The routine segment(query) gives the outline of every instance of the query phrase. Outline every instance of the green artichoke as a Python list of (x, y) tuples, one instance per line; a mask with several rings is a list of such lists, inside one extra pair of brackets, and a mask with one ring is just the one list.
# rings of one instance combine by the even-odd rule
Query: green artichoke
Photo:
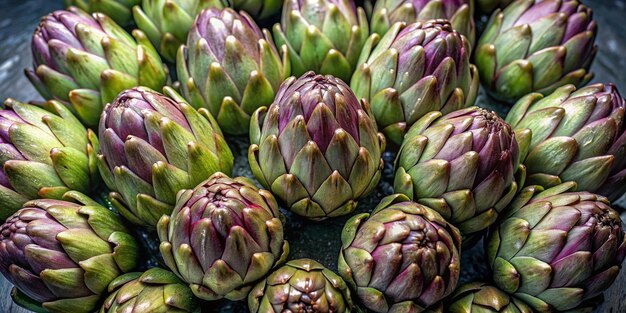
[(371, 214), (365, 213), (354, 216), (346, 222), (341, 235), (342, 245), (338, 263), (339, 273), (351, 286), (366, 307), (376, 313), (423, 312), (425, 308), (433, 305), (438, 306), (437, 302), (454, 291), (459, 280), (461, 237), (459, 231), (435, 211), (427, 207), (411, 201), (404, 195), (396, 194), (384, 198)]
[[(467, 246), (473, 244), (471, 238), (481, 234), (488, 227), (495, 222), (499, 215), (512, 200), (519, 187), (523, 186), (524, 172), (520, 164), (520, 146), (525, 147), (530, 136), (527, 132), (520, 132), (517, 137), (511, 127), (494, 113), (477, 107), (473, 107), (444, 115), (436, 111), (427, 114), (415, 123), (408, 132), (396, 160), (394, 188), (395, 192), (407, 195), (410, 199), (432, 208), (440, 213), (444, 218), (457, 227), (466, 238), (463, 244)], [(517, 177), (520, 181), (516, 181), (515, 174), (518, 168), (522, 169)]]
[(473, 282), (459, 287), (449, 300), (448, 310), (445, 312), (452, 313), (532, 313), (534, 312), (530, 306), (517, 298), (511, 296), (494, 286), (479, 282)]
[(123, 26), (128, 26), (132, 24), (132, 19), (131, 8), (141, 2), (141, 0), (64, 0), (65, 6), (74, 6), (84, 11), (91, 13), (100, 12), (110, 17), (117, 23)]
[(492, 232), (487, 242), (487, 260), (493, 271), (493, 280), (498, 287), (529, 304), (535, 312), (552, 312), (569, 310), (577, 307), (584, 301), (599, 295), (612, 284), (618, 274), (626, 252), (626, 238), (618, 212), (611, 208), (606, 198), (587, 192), (571, 192), (577, 185), (573, 182), (568, 182), (546, 190), (539, 186), (533, 186), (523, 189), (510, 206), (508, 214)]
[(577, 90), (574, 85), (565, 85), (546, 97), (536, 93), (527, 95), (518, 101), (509, 113), (506, 120), (515, 128), (520, 130), (529, 129), (532, 133), (532, 139), (525, 162), (528, 173), (527, 185), (541, 185), (545, 187), (551, 187), (566, 181), (575, 181), (578, 185), (579, 190), (594, 192), (607, 196), (611, 201), (618, 200), (626, 191), (626, 124), (624, 120), (626, 102), (613, 84), (595, 84)]
[(73, 6), (66, 11), (56, 11), (44, 17), (32, 37), (33, 70), (25, 70), (28, 78), (44, 98), (59, 100), (69, 107), (85, 126), (93, 128), (97, 126), (104, 105), (114, 100), (121, 91), (136, 86), (144, 86), (155, 89), (161, 89), (168, 80), (168, 72), (155, 49), (142, 32), (137, 30), (133, 31), (133, 38), (104, 14), (96, 13), (91, 16)]
[(292, 312), (325, 313), (344, 313), (357, 312), (353, 305), (348, 287), (342, 278), (314, 260), (306, 259), (297, 259), (289, 262), (272, 273), (253, 288), (248, 297), (248, 305), (251, 313), (273, 313)]
[(48, 111), (33, 105), (22, 103), (8, 98), (5, 102), (5, 109), (0, 110), (0, 163), (2, 167), (0, 174), (0, 217), (2, 221), (22, 207), (24, 203), (31, 199), (44, 198), (61, 199), (66, 192), (72, 190), (89, 193), (99, 186), (101, 180), (98, 172), (96, 153), (98, 149), (98, 139), (92, 131), (84, 128), (81, 124), (64, 105), (56, 101), (50, 101), (47, 105)]
[(585, 85), (593, 76), (589, 69), (596, 53), (595, 39), (597, 31), (597, 23), (592, 19), (592, 10), (575, 0), (522, 0), (514, 2), (503, 10), (497, 10), (492, 16), (477, 46), (474, 58), (480, 74), (480, 78), (484, 87), (494, 97), (505, 102), (513, 102), (530, 92), (538, 92), (547, 95), (565, 84)]
[(231, 173), (233, 165), (233, 156), (217, 124), (209, 113), (203, 109), (196, 111), (169, 87), (164, 89), (168, 97), (144, 87), (138, 87), (124, 91), (113, 103), (106, 107), (100, 122), (99, 133), (102, 143), (97, 165), (104, 180), (111, 190), (110, 199), (119, 212), (132, 223), (154, 228), (161, 216), (172, 212), (178, 191), (194, 187), (214, 173), (220, 171)]
[(369, 34), (368, 20), (363, 9), (357, 8), (353, 0), (285, 0), (280, 24), (276, 24), (273, 29), (277, 46), (287, 45), (293, 75), (299, 76), (311, 70), (320, 74), (330, 74), (348, 82), (356, 66), (360, 54)]
[(473, 105), (477, 94), (479, 83), (477, 72), (474, 66), (469, 63), (471, 48), (467, 39), (454, 30), (446, 20), (435, 20), (430, 22), (409, 24), (397, 23), (379, 40), (377, 33), (371, 36), (362, 53), (359, 61), (360, 65), (352, 77), (351, 85), (357, 97), (366, 99), (370, 104), (379, 127), (393, 143), (400, 145), (406, 132), (414, 122), (430, 111), (440, 111), (447, 113)]
[(133, 15), (137, 25), (146, 35), (152, 43), (159, 51), (165, 60), (174, 63), (176, 59), (176, 55), (180, 47), (184, 44), (188, 37), (188, 33), (194, 22), (195, 17), (204, 9), (213, 7), (221, 9), (225, 6), (221, 0), (143, 0), (141, 6), (138, 5), (133, 8)]
[(200, 313), (200, 306), (198, 301), (194, 297), (191, 291), (176, 275), (169, 271), (159, 268), (152, 268), (143, 273), (130, 273), (120, 276), (111, 282), (108, 288), (110, 294), (107, 298), (100, 310), (100, 313), (123, 313), (127, 312), (148, 313), (163, 313), (176, 312), (180, 313), (187, 312)]
[(408, 24), (419, 21), (424, 22), (434, 19), (447, 19), (451, 22), (452, 27), (467, 38), (472, 45), (475, 41), (476, 31), (473, 16), (473, 0), (380, 0), (375, 3), (371, 20), (371, 31), (380, 35), (384, 35), (395, 22), (404, 22)]
[(253, 183), (246, 178), (240, 177), (232, 179), (221, 173), (216, 173), (192, 190), (185, 190), (179, 193), (175, 208), (171, 216), (164, 215), (160, 220), (158, 226), (158, 235), (161, 241), (160, 250), (166, 265), (187, 283), (196, 296), (205, 300), (214, 300), (224, 298), (231, 300), (241, 300), (245, 298), (255, 283), (266, 275), (273, 267), (284, 262), (289, 252), (289, 245), (283, 238), (283, 230), (276, 201), (270, 192), (257, 189)]
[(226, 0), (230, 6), (238, 10), (243, 10), (254, 17), (256, 19), (263, 20), (271, 17), (280, 11), (284, 0)]
[(136, 266), (138, 253), (135, 239), (123, 225), (123, 221), (118, 216), (82, 194), (73, 191), (65, 194), (65, 201), (46, 199), (33, 200), (25, 204), (23, 208), (7, 219), (0, 229), (0, 271), (15, 287), (12, 293), (13, 300), (23, 307), (40, 312), (94, 312), (106, 292), (108, 284), (120, 275), (131, 270)]
[(478, 11), (486, 14), (490, 14), (494, 11), (499, 8), (504, 8), (508, 5), (514, 1), (515, 0), (476, 0), (475, 3)]
[(285, 203), (286, 207), (297, 214), (315, 220), (344, 215), (353, 211), (358, 200), (373, 190), (380, 179), (383, 166), (382, 154), (385, 146), (384, 136), (377, 132), (376, 124), (365, 102), (359, 102), (351, 90), (343, 81), (329, 75), (323, 76), (310, 72), (297, 79), (293, 77), (283, 83), (273, 104), (269, 108), (261, 108), (253, 115), (250, 130), (249, 162), (253, 173), (259, 182)]
[(206, 108), (217, 120), (222, 130), (226, 133), (236, 135), (247, 134), (249, 128), (250, 116), (258, 107), (270, 105), (281, 82), (289, 76), (290, 70), (286, 48), (281, 49), (281, 56), (274, 45), (270, 34), (267, 30), (261, 31), (252, 19), (244, 11), (239, 14), (230, 9), (222, 10), (211, 8), (203, 11), (197, 18), (189, 33), (186, 46), (181, 47), (177, 56), (177, 70), (183, 96), (196, 108)]

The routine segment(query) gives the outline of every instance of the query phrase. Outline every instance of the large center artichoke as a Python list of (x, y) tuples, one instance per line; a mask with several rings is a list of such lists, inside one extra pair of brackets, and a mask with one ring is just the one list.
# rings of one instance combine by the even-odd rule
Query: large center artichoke
[(550, 95), (545, 97), (540, 94), (529, 94), (518, 101), (507, 116), (507, 122), (520, 131), (527, 129), (532, 130), (532, 140), (528, 149), (528, 155), (524, 163), (527, 167), (528, 174), (527, 185), (537, 184), (546, 187), (554, 186), (566, 181), (575, 181), (578, 185), (579, 190), (597, 192), (606, 196), (612, 201), (617, 200), (626, 192), (626, 125), (625, 118), (626, 101), (613, 84), (595, 84), (577, 90), (572, 84), (558, 89)]
[(352, 302), (349, 289), (343, 279), (314, 260), (306, 259), (297, 259), (289, 262), (272, 273), (253, 288), (248, 297), (248, 305), (251, 313), (280, 313), (284, 312), (305, 313), (345, 313), (356, 312)]
[(503, 290), (525, 301), (537, 312), (560, 312), (575, 308), (584, 301), (600, 294), (612, 284), (618, 274), (626, 252), (626, 238), (618, 212), (611, 208), (606, 198), (587, 192), (571, 192), (577, 185), (573, 182), (568, 182), (546, 190), (538, 186), (532, 186), (523, 190), (511, 204), (508, 215), (491, 234), (487, 242), (487, 258), (492, 269), (495, 284)]
[(251, 114), (260, 107), (271, 103), (281, 82), (289, 76), (290, 70), (285, 47), (281, 48), (282, 56), (278, 52), (268, 31), (261, 31), (249, 15), (244, 12), (238, 14), (230, 9), (221, 10), (213, 8), (202, 11), (189, 32), (186, 46), (181, 47), (177, 56), (177, 70), (183, 96), (196, 108), (206, 108), (214, 116), (225, 133), (238, 135), (247, 133)]
[(104, 14), (96, 13), (92, 16), (74, 7), (70, 7), (65, 11), (56, 11), (42, 18), (40, 23), (32, 38), (33, 70), (26, 70), (28, 78), (44, 98), (58, 100), (69, 106), (73, 112), (86, 126), (96, 128), (104, 105), (114, 100), (120, 91), (137, 86), (144, 86), (155, 89), (161, 89), (168, 79), (167, 71), (155, 49), (142, 32), (138, 30), (133, 31), (134, 38)]
[(480, 74), (480, 78), (485, 88), (496, 98), (508, 102), (512, 102), (531, 92), (537, 92), (547, 95), (565, 84), (584, 85), (593, 77), (589, 69), (596, 53), (595, 38), (597, 31), (597, 24), (592, 18), (592, 10), (575, 0), (521, 0), (514, 2), (504, 9), (495, 12), (478, 43), (474, 58)]
[(363, 304), (369, 309), (377, 313), (412, 312), (422, 312), (425, 308), (434, 304), (455, 290), (460, 275), (460, 253), (461, 237), (459, 231), (445, 220), (435, 211), (427, 207), (411, 201), (404, 195), (396, 194), (384, 198), (371, 214), (365, 213), (357, 215), (347, 221), (341, 234), (342, 244), (338, 265), (340, 274), (353, 288)]
[(379, 127), (393, 143), (400, 145), (405, 134), (412, 124), (425, 114), (432, 111), (440, 111), (447, 113), (473, 105), (477, 94), (479, 83), (476, 68), (469, 63), (471, 48), (466, 38), (462, 36), (445, 20), (434, 20), (429, 22), (412, 24), (396, 23), (381, 39), (375, 34), (371, 36), (360, 57), (359, 66), (353, 75), (351, 85), (357, 97), (366, 99), (370, 104)]
[(404, 22), (408, 24), (419, 21), (423, 22), (434, 19), (448, 19), (454, 29), (466, 37), (470, 43), (474, 43), (476, 34), (473, 13), (473, 0), (380, 0), (375, 2), (371, 23), (372, 33), (377, 33), (383, 36), (393, 24), (397, 22)]
[[(459, 229), (464, 236), (478, 235), (497, 220), (498, 215), (508, 205), (523, 182), (516, 182), (514, 175), (519, 166), (520, 158), (518, 139), (510, 126), (494, 113), (477, 107), (473, 107), (442, 116), (441, 112), (431, 112), (415, 123), (409, 131), (397, 157), (394, 187), (395, 191), (406, 195), (411, 199), (434, 209)], [(526, 147), (529, 135), (521, 132), (521, 141)], [(523, 181), (524, 173), (522, 169), (518, 178)], [(471, 240), (466, 240), (463, 244), (471, 244)]]
[(320, 74), (330, 74), (348, 82), (357, 64), (358, 57), (369, 35), (369, 28), (367, 18), (363, 9), (356, 6), (353, 0), (285, 0), (280, 24), (276, 24), (273, 29), (277, 45), (284, 45), (288, 47), (291, 64), (292, 74), (299, 76), (310, 70)]
[(206, 110), (195, 110), (170, 88), (164, 88), (170, 98), (142, 86), (122, 92), (115, 101), (106, 107), (100, 123), (99, 134), (102, 142), (98, 165), (104, 181), (111, 190), (110, 199), (123, 216), (133, 223), (153, 228), (163, 214), (170, 214), (175, 204), (177, 192), (183, 189), (192, 188), (217, 171), (231, 173), (233, 165), (233, 156), (217, 124)]
[(141, 0), (64, 0), (65, 6), (75, 6), (86, 12), (93, 13), (100, 12), (112, 18), (117, 23), (123, 26), (129, 26), (132, 22), (131, 8), (141, 2)]
[(88, 194), (100, 185), (100, 179), (96, 163), (96, 153), (98, 149), (98, 139), (92, 131), (84, 128), (81, 124), (64, 105), (56, 101), (50, 101), (47, 105), (48, 111), (33, 105), (18, 102), (8, 98), (5, 103), (5, 109), (0, 110), (0, 164), (3, 168), (0, 172), (0, 217), (2, 221), (19, 209), (30, 199), (45, 198), (53, 198), (60, 199), (68, 190), (76, 190)]
[(287, 208), (300, 215), (317, 220), (348, 214), (354, 209), (358, 200), (375, 188), (380, 178), (383, 165), (381, 155), (385, 145), (384, 135), (377, 133), (376, 124), (365, 101), (360, 103), (346, 84), (335, 77), (316, 75), (310, 72), (297, 79), (293, 77), (283, 83), (274, 102), (269, 108), (260, 108), (252, 118), (250, 133), (249, 162), (253, 173), (259, 182), (284, 202)]
[(158, 223), (158, 234), (161, 241), (160, 250), (167, 266), (187, 283), (197, 297), (207, 300), (213, 300), (224, 298), (231, 300), (241, 300), (245, 298), (254, 284), (263, 277), (275, 266), (285, 261), (289, 251), (288, 242), (283, 240), (283, 226), (279, 218), (279, 210), (275, 199), (268, 191), (257, 189), (251, 181), (242, 177), (232, 179), (221, 173), (216, 173), (192, 190), (185, 190), (179, 194), (176, 206), (171, 216), (164, 215)]
[(41, 312), (41, 306), (49, 312), (93, 312), (106, 292), (108, 284), (118, 276), (133, 269), (137, 262), (137, 244), (118, 216), (87, 197), (76, 192), (69, 192), (64, 196), (67, 201), (44, 199), (29, 201), (23, 208), (7, 219), (0, 229), (0, 271), (15, 287), (12, 295), (15, 302), (27, 308)]
[(133, 8), (133, 15), (137, 25), (146, 35), (152, 43), (159, 51), (163, 58), (170, 62), (175, 62), (177, 52), (181, 46), (186, 42), (188, 33), (192, 26), (195, 18), (203, 9), (214, 7), (220, 9), (224, 7), (224, 3), (220, 0), (143, 0), (140, 6), (138, 5)]

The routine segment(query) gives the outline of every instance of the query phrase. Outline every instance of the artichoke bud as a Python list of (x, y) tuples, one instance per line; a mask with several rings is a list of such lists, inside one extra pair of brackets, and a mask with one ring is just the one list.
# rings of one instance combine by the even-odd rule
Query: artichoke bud
[(500, 312), (504, 313), (509, 312), (529, 313), (534, 312), (530, 306), (523, 301), (515, 297), (509, 295), (497, 287), (480, 282), (472, 282), (459, 287), (451, 297), (446, 312), (453, 313), (495, 312)]
[(243, 10), (249, 14), (257, 20), (266, 20), (272, 17), (276, 14), (280, 12), (283, 2), (282, 0), (226, 0), (230, 6), (238, 10)]
[(131, 26), (133, 21), (131, 10), (134, 6), (140, 4), (141, 0), (64, 0), (65, 6), (74, 6), (89, 13), (93, 13), (100, 12), (112, 18), (117, 24), (124, 26)]

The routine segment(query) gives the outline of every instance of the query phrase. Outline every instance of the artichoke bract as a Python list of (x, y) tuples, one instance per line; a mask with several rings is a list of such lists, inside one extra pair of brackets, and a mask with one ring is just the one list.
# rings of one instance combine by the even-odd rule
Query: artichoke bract
[(153, 313), (184, 312), (197, 313), (201, 313), (199, 302), (194, 298), (193, 294), (187, 285), (183, 282), (172, 272), (159, 268), (152, 268), (143, 273), (128, 273), (120, 276), (111, 282), (108, 288), (110, 294), (107, 298), (100, 310), (100, 313), (148, 312)]
[(214, 300), (224, 298), (231, 300), (243, 300), (255, 283), (266, 275), (273, 267), (284, 262), (289, 252), (289, 244), (283, 239), (284, 235), (277, 203), (269, 191), (257, 189), (251, 181), (242, 177), (232, 179), (222, 173), (216, 173), (192, 190), (186, 190), (180, 193), (171, 216), (164, 215), (160, 220), (158, 226), (158, 235), (161, 241), (160, 250), (166, 265), (189, 285), (193, 293), (198, 297), (205, 300)]
[(434, 20), (429, 22), (409, 24), (397, 23), (379, 40), (377, 33), (371, 36), (360, 57), (359, 65), (352, 78), (351, 85), (357, 97), (366, 99), (370, 104), (378, 125), (391, 142), (400, 145), (405, 134), (412, 124), (425, 114), (435, 110), (447, 113), (473, 105), (478, 91), (479, 81), (476, 69), (470, 62), (471, 47), (467, 39), (454, 30), (446, 20)]
[(22, 103), (8, 98), (5, 102), (5, 109), (0, 110), (0, 163), (2, 167), (0, 174), (0, 219), (4, 220), (19, 209), (30, 199), (49, 198), (61, 199), (66, 192), (74, 190), (90, 194), (101, 182), (96, 163), (97, 161), (98, 139), (95, 133), (85, 128), (64, 105), (56, 101), (50, 101), (47, 105), (48, 111), (34, 105)]
[(356, 6), (353, 0), (285, 0), (280, 23), (274, 26), (273, 31), (278, 46), (287, 45), (292, 74), (298, 76), (302, 75), (308, 71), (313, 71), (320, 74), (329, 74), (348, 82), (355, 68), (362, 49), (369, 35), (368, 21), (363, 9)]
[(180, 190), (192, 188), (217, 171), (231, 173), (233, 165), (233, 156), (217, 124), (210, 114), (204, 109), (197, 111), (188, 104), (173, 90), (168, 87), (164, 89), (168, 96), (162, 95), (144, 87), (138, 87), (124, 91), (113, 103), (106, 106), (100, 123), (99, 136), (102, 142), (97, 164), (104, 181), (111, 190), (110, 200), (123, 216), (133, 223), (154, 229), (160, 217), (165, 214), (170, 214), (176, 202), (176, 195)]
[(373, 11), (371, 26), (372, 33), (377, 33), (381, 36), (385, 34), (392, 25), (397, 22), (404, 22), (408, 24), (419, 21), (424, 22), (434, 19), (447, 19), (451, 22), (452, 27), (467, 38), (472, 45), (474, 43), (476, 34), (475, 25), (473, 17), (473, 7), (472, 0), (432, 0), (428, 1), (420, 0), (382, 0), (376, 1)]
[(110, 17), (117, 23), (123, 26), (129, 26), (132, 22), (131, 8), (141, 2), (141, 0), (64, 0), (65, 6), (74, 6), (84, 11), (91, 13), (100, 12)]
[(578, 189), (602, 194), (614, 202), (626, 192), (626, 125), (624, 118), (626, 102), (613, 84), (594, 84), (577, 90), (574, 85), (565, 85), (546, 97), (536, 93), (525, 96), (513, 106), (506, 119), (512, 126), (520, 131), (528, 128), (532, 133), (532, 140), (528, 149), (528, 155), (523, 163), (527, 166), (527, 185), (541, 185), (545, 187), (551, 187), (566, 181), (575, 181), (578, 185)]
[(64, 11), (56, 11), (44, 17), (32, 37), (33, 70), (26, 70), (27, 77), (44, 98), (59, 100), (69, 107), (84, 125), (93, 128), (97, 126), (104, 105), (114, 100), (121, 91), (136, 86), (144, 86), (155, 89), (161, 89), (168, 81), (168, 73), (156, 50), (141, 31), (135, 30), (132, 37), (108, 17), (101, 13), (95, 13), (91, 16), (77, 8), (71, 7)]
[(593, 76), (589, 69), (596, 53), (595, 39), (597, 32), (597, 23), (592, 19), (592, 10), (575, 0), (523, 0), (513, 2), (503, 10), (498, 10), (493, 14), (485, 31), (478, 42), (474, 57), (483, 86), (494, 98), (511, 103), (531, 92), (537, 92), (547, 95), (563, 85), (570, 84), (581, 86), (587, 83)]
[(283, 4), (283, 0), (226, 0), (230, 6), (236, 9), (245, 11), (256, 19), (263, 20), (267, 19), (279, 12)]
[(496, 285), (506, 292), (525, 301), (537, 312), (547, 312), (564, 311), (578, 307), (584, 301), (599, 295), (612, 284), (619, 272), (626, 252), (626, 238), (618, 212), (612, 209), (606, 198), (589, 192), (571, 192), (577, 186), (573, 181), (544, 190), (541, 186), (531, 186), (523, 189), (511, 204), (507, 215), (491, 233), (487, 242), (487, 260), (493, 271), (493, 279)]
[(359, 102), (350, 89), (343, 81), (330, 75), (322, 76), (310, 72), (297, 79), (293, 77), (283, 83), (274, 102), (269, 108), (260, 108), (253, 116), (250, 129), (249, 161), (252, 172), (260, 183), (282, 201), (288, 209), (309, 219), (318, 220), (347, 214), (353, 211), (358, 200), (374, 189), (380, 179), (383, 166), (382, 154), (385, 146), (384, 136), (377, 132), (376, 124), (365, 102)]
[[(427, 114), (413, 125), (407, 134), (396, 161), (394, 187), (395, 192), (405, 194), (411, 199), (438, 211), (444, 218), (457, 227), (465, 237), (479, 235), (498, 218), (499, 213), (503, 211), (513, 198), (519, 187), (523, 186), (524, 172), (520, 165), (520, 136), (522, 148), (526, 146), (530, 136), (527, 132), (519, 133), (517, 137), (511, 127), (494, 113), (477, 107), (473, 107), (444, 115), (436, 111)], [(514, 177), (518, 168), (521, 168), (519, 177)], [(471, 240), (466, 240), (464, 244), (471, 244)]]
[(42, 308), (49, 312), (92, 312), (96, 309), (106, 292), (108, 284), (120, 275), (133, 269), (137, 263), (137, 244), (118, 216), (82, 194), (72, 191), (65, 194), (66, 201), (47, 199), (34, 200), (27, 203), (0, 227), (0, 271), (15, 287), (12, 293), (13, 301), (26, 308), (41, 312)]
[(133, 7), (133, 13), (134, 19), (137, 25), (146, 35), (152, 43), (159, 51), (163, 58), (169, 62), (175, 62), (177, 53), (181, 45), (185, 43), (196, 16), (204, 9), (212, 7), (220, 9), (225, 7), (221, 0), (143, 0), (140, 5)]
[(189, 33), (186, 46), (181, 47), (177, 55), (177, 70), (183, 96), (196, 108), (206, 108), (215, 117), (221, 128), (226, 133), (236, 135), (247, 134), (251, 115), (258, 107), (269, 105), (273, 100), (280, 83), (289, 76), (290, 70), (286, 49), (282, 47), (280, 55), (274, 45), (271, 35), (267, 30), (261, 31), (249, 15), (244, 12), (239, 14), (228, 8), (222, 10), (212, 8), (202, 11), (195, 21)]
[(357, 312), (354, 308), (348, 287), (342, 278), (314, 260), (306, 259), (297, 259), (289, 262), (272, 273), (265, 279), (258, 283), (251, 291), (248, 297), (248, 306), (251, 313), (311, 312), (327, 313), (344, 313)]
[(519, 299), (509, 295), (503, 291), (494, 286), (479, 282), (473, 282), (459, 287), (450, 298), (448, 307), (446, 312), (451, 313), (482, 313), (486, 312), (501, 313), (531, 313), (535, 312), (530, 306)]
[(425, 308), (435, 304), (440, 300), (454, 291), (458, 282), (460, 271), (460, 261), (461, 237), (459, 231), (434, 210), (409, 200), (406, 196), (399, 194), (384, 197), (371, 214), (365, 213), (354, 216), (346, 222), (341, 235), (342, 245), (338, 263), (339, 273), (352, 287), (364, 305), (369, 309), (377, 313), (410, 312), (422, 312)]

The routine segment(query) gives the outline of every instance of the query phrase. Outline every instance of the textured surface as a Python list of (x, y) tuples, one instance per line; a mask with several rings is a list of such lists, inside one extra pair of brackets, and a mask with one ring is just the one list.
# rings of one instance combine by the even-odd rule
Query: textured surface
[[(0, 80), (0, 99), (11, 97), (23, 101), (40, 99), (21, 71), (31, 65), (30, 48), (30, 37), (41, 16), (51, 11), (62, 7), (61, 0), (0, 0)], [(590, 0), (586, 1), (593, 9), (599, 25), (599, 52), (593, 67), (596, 76), (593, 82), (613, 82), (626, 94), (626, 60), (621, 49), (626, 49), (626, 25), (622, 22), (626, 13), (626, 1)], [(335, 272), (340, 245), (340, 234), (347, 217), (328, 220), (321, 223), (313, 223), (292, 215), (287, 214), (286, 238), (291, 244), (290, 260), (305, 257), (314, 259)], [(463, 283), (475, 279), (487, 279), (485, 261), (482, 255), (482, 244), (462, 254), (462, 276)], [(626, 312), (626, 271), (622, 271), (617, 281), (605, 294), (606, 301), (595, 311), (605, 313)], [(386, 164), (384, 178), (372, 195), (361, 202), (356, 213), (372, 210), (380, 198), (391, 193), (393, 155), (388, 153), (385, 157)], [(229, 138), (236, 158), (234, 172), (238, 175), (251, 176), (247, 161), (247, 138)], [(12, 303), (9, 294), (11, 286), (4, 278), (0, 278), (0, 312), (27, 312)], [(224, 302), (205, 304), (205, 312), (246, 312), (245, 303)], [(507, 108), (481, 96), (478, 104), (495, 110), (500, 114), (504, 114)], [(624, 199), (617, 204), (624, 207)]]

